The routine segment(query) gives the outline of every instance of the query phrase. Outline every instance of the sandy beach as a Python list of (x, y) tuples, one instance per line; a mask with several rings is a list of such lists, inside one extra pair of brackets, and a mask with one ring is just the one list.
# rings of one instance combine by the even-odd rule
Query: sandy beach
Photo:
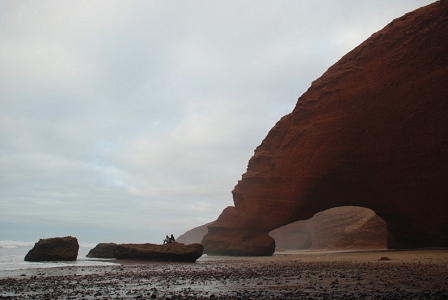
[(70, 267), (5, 271), (0, 273), (0, 299), (409, 299), (448, 299), (448, 249), (438, 250), (336, 252), (332, 251), (311, 252), (307, 251), (291, 251), (279, 252), (271, 257), (212, 257), (204, 256), (195, 263), (170, 263), (135, 261), (116, 261), (118, 265), (83, 267)]

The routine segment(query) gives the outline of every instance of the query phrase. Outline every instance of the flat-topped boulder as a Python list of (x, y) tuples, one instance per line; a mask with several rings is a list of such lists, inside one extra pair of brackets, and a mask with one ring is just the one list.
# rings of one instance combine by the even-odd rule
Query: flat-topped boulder
[(86, 257), (91, 258), (115, 258), (114, 253), (115, 248), (117, 247), (117, 243), (100, 243), (90, 250)]
[(40, 239), (35, 245), (27, 254), (24, 260), (27, 261), (37, 262), (42, 261), (75, 261), (77, 258), (79, 247), (78, 241), (76, 237), (66, 236), (68, 237), (59, 237), (44, 239)]
[(173, 242), (163, 245), (146, 243), (144, 244), (118, 244), (113, 252), (116, 259), (132, 259), (141, 260), (162, 261), (185, 262), (194, 262), (202, 256), (204, 247), (198, 243), (190, 244), (186, 245), (178, 242)]

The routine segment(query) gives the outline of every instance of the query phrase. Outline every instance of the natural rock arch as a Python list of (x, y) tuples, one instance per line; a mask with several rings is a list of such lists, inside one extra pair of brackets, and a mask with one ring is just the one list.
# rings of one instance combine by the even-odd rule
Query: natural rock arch
[(391, 23), (345, 56), (311, 85), (307, 92), (300, 97), (293, 112), (283, 118), (274, 126), (250, 159), (247, 170), (232, 192), (235, 206), (226, 208), (209, 229), (202, 242), (209, 254), (238, 255), (272, 255), (275, 247), (274, 241), (267, 233), (276, 228), (295, 221), (309, 218), (320, 211), (339, 206), (360, 206), (372, 209), (387, 222), (388, 248), (433, 247), (448, 246), (448, 78), (448, 1), (440, 1), (407, 14)]

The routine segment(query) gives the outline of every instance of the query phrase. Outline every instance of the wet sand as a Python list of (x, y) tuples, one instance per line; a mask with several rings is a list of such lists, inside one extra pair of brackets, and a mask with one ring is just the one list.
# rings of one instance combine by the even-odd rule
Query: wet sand
[(271, 257), (203, 257), (195, 263), (165, 263), (134, 261), (117, 261), (119, 265), (112, 266), (70, 267), (0, 272), (0, 299), (210, 299), (412, 299), (448, 299), (448, 250), (414, 250), (409, 251), (315, 252), (302, 251), (288, 252), (280, 252)]

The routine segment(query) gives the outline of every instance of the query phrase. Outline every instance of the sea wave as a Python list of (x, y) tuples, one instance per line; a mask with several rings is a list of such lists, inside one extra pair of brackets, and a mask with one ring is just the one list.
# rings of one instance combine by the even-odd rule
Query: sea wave
[(21, 247), (27, 247), (32, 246), (36, 243), (34, 242), (17, 241), (11, 240), (0, 240), (0, 247), (3, 248), (9, 249), (13, 249)]
[[(13, 249), (21, 247), (27, 247), (34, 246), (35, 242), (24, 241), (6, 240), (0, 240), (0, 248), (11, 249)], [(98, 243), (83, 242), (79, 242), (79, 246), (83, 248), (94, 248), (97, 244)]]

